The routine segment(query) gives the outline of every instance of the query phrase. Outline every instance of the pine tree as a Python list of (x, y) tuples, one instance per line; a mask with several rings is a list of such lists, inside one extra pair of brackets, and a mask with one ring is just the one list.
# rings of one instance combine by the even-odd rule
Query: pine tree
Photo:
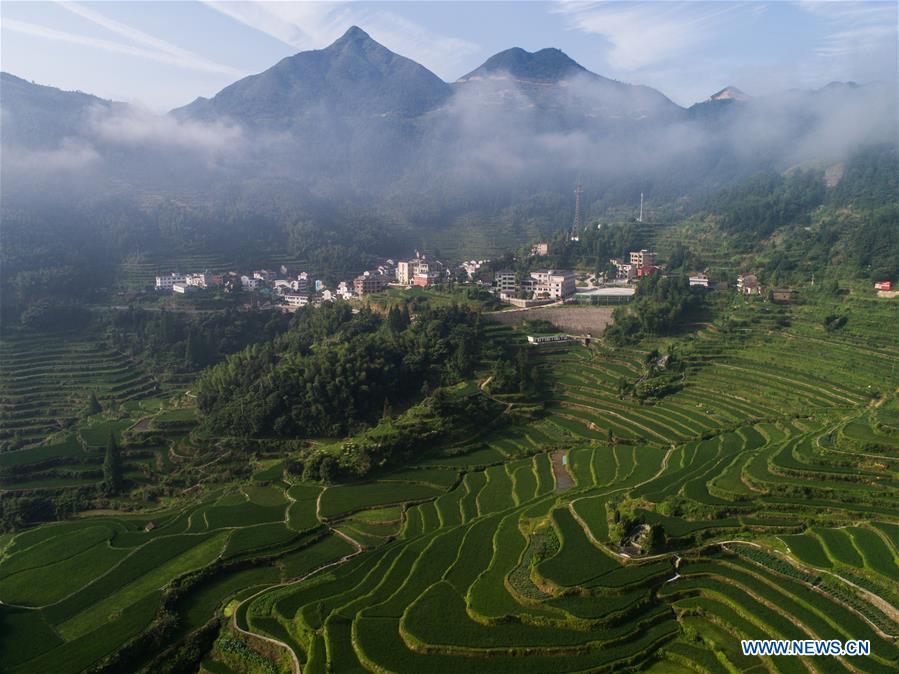
[(526, 347), (520, 347), (517, 354), (516, 364), (519, 394), (527, 392), (529, 384), (528, 379), (528, 369), (529, 359)]
[(391, 332), (398, 333), (402, 331), (405, 327), (402, 314), (399, 308), (394, 306), (388, 310), (387, 325)]
[(86, 415), (91, 416), (95, 415), (101, 412), (102, 410), (101, 406), (94, 391), (91, 391), (88, 401), (86, 409)]
[(188, 369), (193, 368), (200, 364), (202, 352), (200, 341), (193, 330), (190, 330), (187, 337), (185, 348), (185, 364)]
[(122, 469), (121, 458), (118, 445), (112, 432), (110, 432), (107, 443), (106, 452), (103, 467), (104, 488), (107, 494), (112, 495), (118, 494), (122, 486)]

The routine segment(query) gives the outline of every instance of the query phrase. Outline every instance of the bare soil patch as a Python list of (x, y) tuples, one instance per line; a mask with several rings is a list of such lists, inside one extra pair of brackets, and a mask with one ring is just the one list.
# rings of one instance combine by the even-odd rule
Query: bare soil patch
[(555, 491), (559, 492), (563, 492), (568, 490), (574, 486), (574, 481), (564, 461), (567, 451), (565, 450), (557, 450), (551, 454), (551, 465), (555, 480)]
[(492, 321), (506, 325), (518, 325), (527, 320), (548, 320), (564, 332), (577, 335), (589, 334), (595, 336), (601, 335), (607, 326), (613, 322), (612, 315), (614, 308), (603, 306), (599, 307), (557, 306), (549, 306), (523, 310), (519, 310), (483, 313), (484, 317)]

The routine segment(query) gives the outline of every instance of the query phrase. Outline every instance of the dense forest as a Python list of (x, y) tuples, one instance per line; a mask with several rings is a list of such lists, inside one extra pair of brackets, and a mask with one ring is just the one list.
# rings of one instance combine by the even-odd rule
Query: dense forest
[(288, 332), (268, 342), (253, 345), (204, 372), (198, 383), (198, 404), (205, 416), (205, 429), (224, 436), (251, 436), (334, 437), (361, 430), (382, 415), (386, 405), (398, 405), (412, 401), (435, 387), (460, 381), (471, 373), (478, 361), (482, 342), (479, 314), (461, 307), (424, 308), (412, 318), (407, 308), (392, 307), (384, 317), (365, 308), (355, 315), (347, 303), (298, 310)]
[(785, 174), (765, 173), (715, 195), (703, 207), (715, 219), (724, 233), (730, 235), (735, 246), (744, 253), (760, 253), (765, 262), (760, 270), (775, 282), (788, 282), (798, 277), (838, 275), (875, 280), (899, 277), (899, 156), (895, 145), (869, 147), (857, 152), (843, 164), (835, 166), (831, 188), (823, 171), (798, 170)]
[(253, 343), (272, 339), (287, 330), (290, 323), (289, 315), (279, 312), (228, 308), (221, 312), (198, 314), (161, 310), (153, 311), (131, 306), (124, 310), (113, 310), (105, 317), (106, 339), (118, 350), (149, 363), (157, 371), (184, 372), (198, 370), (218, 362), (228, 354), (234, 353)]
[[(532, 256), (528, 246), (493, 260), (491, 269), (512, 268), (524, 275), (534, 268), (573, 268), (614, 275), (609, 258), (626, 258), (629, 251), (654, 247), (667, 230), (677, 232), (699, 222), (708, 239), (717, 242), (717, 257), (738, 256), (748, 261), (748, 270), (761, 274), (767, 283), (790, 284), (816, 276), (878, 280), (899, 278), (899, 156), (895, 145), (863, 147), (844, 162), (825, 168), (798, 168), (781, 174), (769, 169), (700, 199), (684, 201), (664, 209), (666, 222), (645, 224), (635, 221), (603, 223), (599, 217), (593, 217), (575, 239), (569, 226), (560, 229), (546, 240), (550, 252), (545, 256)], [(689, 232), (664, 252), (665, 271), (674, 273), (702, 270), (706, 264), (701, 251), (691, 245)]]
[(748, 242), (769, 236), (778, 228), (786, 224), (801, 225), (808, 224), (810, 212), (825, 200), (825, 186), (821, 172), (811, 170), (805, 171), (799, 170), (786, 175), (773, 172), (758, 174), (738, 186), (724, 190), (709, 201), (708, 209), (720, 217), (720, 226), (726, 232), (736, 235), (739, 241)]
[(643, 279), (637, 287), (635, 298), (629, 307), (617, 307), (614, 314), (614, 323), (605, 330), (604, 339), (617, 346), (633, 343), (646, 336), (668, 335), (677, 330), (682, 323), (695, 315), (703, 306), (702, 289), (692, 290), (685, 275), (671, 276), (654, 275)]

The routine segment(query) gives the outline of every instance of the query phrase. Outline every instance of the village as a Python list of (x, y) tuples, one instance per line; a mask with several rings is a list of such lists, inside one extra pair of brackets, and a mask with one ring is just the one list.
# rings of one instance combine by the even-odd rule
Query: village
[[(507, 268), (491, 269), (490, 260), (471, 260), (455, 265), (431, 258), (417, 250), (414, 257), (403, 260), (385, 259), (378, 265), (349, 280), (339, 281), (333, 289), (309, 272), (294, 270), (283, 264), (276, 270), (262, 268), (245, 273), (234, 271), (222, 273), (199, 272), (189, 273), (173, 272), (155, 277), (154, 291), (185, 295), (199, 290), (220, 289), (227, 293), (239, 291), (249, 292), (272, 308), (291, 312), (308, 305), (319, 306), (324, 302), (355, 300), (391, 288), (427, 288), (451, 282), (472, 283), (494, 294), (499, 301), (511, 307), (525, 309), (559, 303), (622, 304), (632, 300), (641, 279), (665, 273), (665, 266), (659, 263), (656, 251), (643, 249), (629, 252), (628, 258), (609, 258), (609, 269), (615, 272), (593, 274), (565, 269), (536, 269), (525, 274)], [(689, 285), (698, 291), (735, 289), (741, 295), (764, 295), (776, 303), (795, 300), (796, 292), (793, 288), (772, 287), (766, 290), (754, 274), (738, 274), (733, 285), (725, 281), (711, 282), (707, 270), (689, 273)], [(875, 282), (874, 287), (880, 297), (895, 297), (892, 281)], [(531, 257), (548, 255), (548, 243), (538, 243), (531, 247)]]
[[(199, 272), (189, 273), (174, 272), (155, 277), (154, 290), (184, 295), (197, 291), (218, 288), (227, 293), (241, 291), (254, 293), (274, 306), (290, 312), (307, 305), (317, 306), (324, 302), (358, 299), (391, 288), (426, 288), (449, 282), (473, 283), (493, 293), (503, 302), (523, 308), (573, 300), (577, 294), (596, 298), (605, 284), (605, 279), (597, 279), (585, 274), (579, 276), (572, 270), (541, 269), (522, 276), (510, 270), (483, 271), (489, 260), (470, 260), (454, 266), (431, 258), (417, 250), (413, 258), (405, 260), (386, 259), (377, 266), (349, 280), (340, 281), (333, 289), (307, 271), (293, 270), (282, 264), (277, 271), (263, 268), (244, 273), (233, 271), (222, 273)], [(634, 265), (623, 265), (621, 276), (610, 281), (608, 297), (626, 302), (634, 293), (633, 282), (660, 269), (654, 264), (655, 254), (644, 250), (634, 254), (640, 261)], [(578, 288), (579, 280), (585, 287)]]

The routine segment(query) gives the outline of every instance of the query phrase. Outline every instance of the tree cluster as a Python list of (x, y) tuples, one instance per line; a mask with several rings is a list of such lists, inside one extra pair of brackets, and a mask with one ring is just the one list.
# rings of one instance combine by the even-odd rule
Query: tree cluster
[(108, 317), (107, 337), (114, 348), (150, 363), (158, 370), (183, 372), (197, 370), (219, 362), (227, 355), (238, 351), (253, 343), (271, 339), (287, 330), (291, 318), (280, 312), (228, 309), (223, 312), (196, 315), (164, 310), (152, 311), (132, 306), (125, 310), (112, 312)]
[(320, 481), (328, 483), (342, 480), (364, 478), (373, 471), (414, 461), (426, 453), (453, 440), (477, 434), (498, 419), (503, 409), (502, 405), (479, 393), (465, 393), (438, 387), (431, 395), (396, 418), (384, 416), (376, 426), (341, 443), (336, 451), (325, 450), (308, 452), (292, 469), (308, 481)]
[(268, 437), (336, 437), (362, 429), (377, 419), (387, 401), (393, 404), (416, 398), (423, 388), (453, 383), (468, 377), (479, 360), (482, 338), (479, 314), (462, 307), (424, 308), (412, 318), (406, 309), (394, 307), (383, 317), (366, 308), (355, 315), (347, 304), (327, 305), (320, 308), (307, 307), (297, 312), (290, 330), (272, 341), (252, 345), (204, 372), (198, 383), (198, 405), (204, 416), (204, 428), (220, 435)]
[(605, 330), (604, 338), (614, 345), (622, 345), (634, 343), (646, 335), (658, 335), (669, 334), (674, 331), (702, 305), (702, 296), (691, 289), (688, 277), (683, 275), (674, 277), (658, 275), (643, 278), (638, 286), (633, 302), (629, 307), (617, 307), (614, 313), (614, 323)]
[(798, 170), (787, 175), (771, 171), (759, 174), (739, 185), (722, 191), (712, 197), (708, 205), (709, 209), (721, 218), (720, 225), (726, 231), (735, 235), (738, 240), (753, 241), (765, 238), (784, 225), (808, 224), (810, 211), (824, 202), (825, 194), (825, 183), (820, 172)]

